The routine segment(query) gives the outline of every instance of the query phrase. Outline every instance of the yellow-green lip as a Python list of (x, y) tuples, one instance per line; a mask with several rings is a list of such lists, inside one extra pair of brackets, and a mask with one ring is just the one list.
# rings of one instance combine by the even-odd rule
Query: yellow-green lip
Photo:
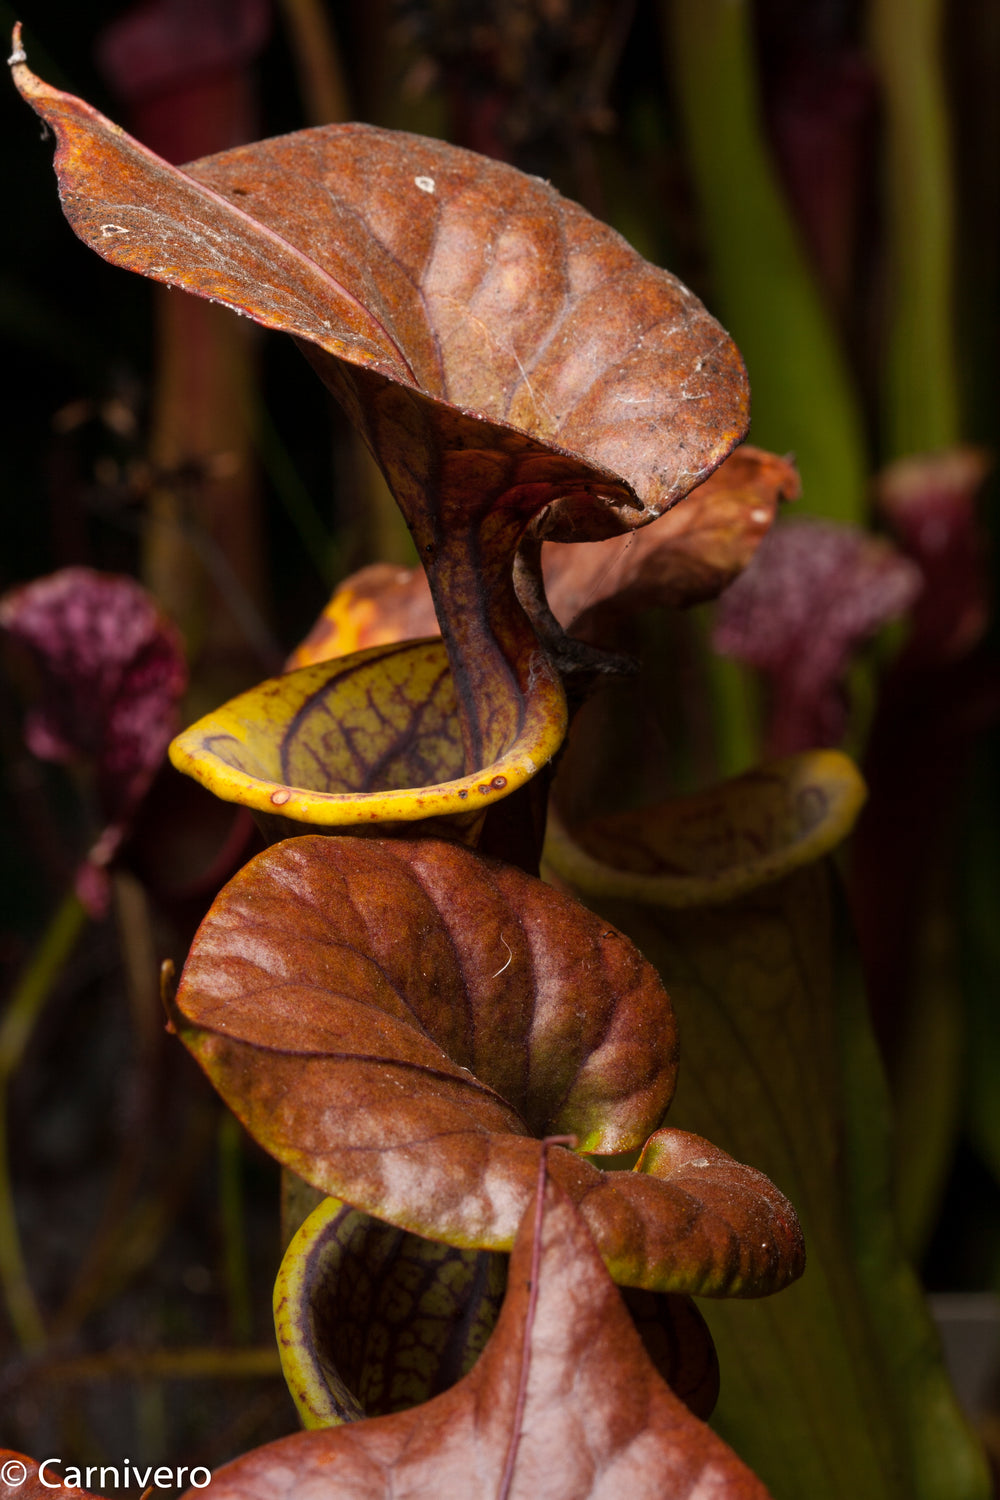
[[(849, 834), (867, 794), (865, 784), (855, 764), (840, 751), (819, 749), (776, 761), (699, 793), (634, 813), (602, 820), (593, 826), (599, 840), (585, 839), (588, 847), (573, 837), (554, 814), (549, 817), (544, 863), (556, 876), (584, 895), (638, 901), (649, 905), (682, 908), (724, 904), (826, 855)], [(597, 845), (614, 847), (614, 861), (597, 851)]]
[[(443, 641), (438, 638), (381, 646), (300, 669), (266, 681), (226, 703), (177, 736), (169, 749), (172, 763), (223, 800), (313, 826), (355, 826), (474, 814), (523, 786), (552, 758), (565, 736), (567, 716), (564, 694), (553, 672), (541, 672), (522, 713), (518, 730), (489, 763), (465, 775), (454, 688)], [(414, 765), (438, 772), (440, 779), (422, 785), (370, 786), (375, 781)]]

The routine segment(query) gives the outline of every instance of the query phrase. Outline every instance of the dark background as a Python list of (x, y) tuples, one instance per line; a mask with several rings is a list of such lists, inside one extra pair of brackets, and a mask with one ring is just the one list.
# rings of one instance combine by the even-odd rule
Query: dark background
[[(270, 1339), (270, 1288), (278, 1256), (277, 1169), (248, 1142), (236, 1140), (187, 1057), (128, 1001), (118, 928), (110, 921), (90, 926), (54, 987), (9, 1094), (9, 1145), (21, 1232), (39, 1302), (56, 1318), (96, 1243), (101, 1249), (91, 1287), (39, 1365), (23, 1361), (0, 1308), (10, 1359), (0, 1385), (5, 1442), (27, 1450), (212, 1465), (297, 1425), (280, 1377), (170, 1380), (114, 1370), (121, 1351), (264, 1348)], [(149, 139), (160, 129), (199, 143), (176, 160), (337, 116), (443, 135), (549, 178), (714, 302), (713, 264), (673, 94), (660, 14), (655, 4), (334, 3), (319, 6), (339, 68), (310, 83), (295, 43), (294, 6), (224, 0), (173, 8), (188, 62), (145, 83), (113, 78), (97, 59), (108, 28), (132, 8), (102, 0), (85, 6), (27, 0), (19, 14), (31, 68)], [(0, 245), (0, 327), (7, 373), (1, 410), (4, 497), (0, 591), (70, 564), (147, 577), (145, 547), (163, 349), (153, 286), (109, 267), (77, 241), (63, 219), (40, 122), (9, 86), (0, 94), (2, 237)], [(328, 398), (289, 341), (253, 330), (245, 344), (253, 398), (269, 419), (248, 424), (246, 484), (212, 540), (241, 576), (254, 627), (241, 638), (232, 597), (216, 575), (206, 587), (222, 597), (191, 634), (192, 710), (274, 671), (323, 605), (330, 582), (379, 555), (406, 561), (408, 545)], [(872, 473), (886, 455), (879, 405), (879, 331), (886, 306), (885, 199), (879, 180), (881, 102), (865, 54), (866, 6), (846, 0), (761, 0), (753, 9), (759, 81), (771, 147), (859, 394)], [(996, 451), (1000, 22), (989, 0), (949, 3), (944, 37), (955, 189), (955, 320), (965, 439)], [(9, 988), (29, 958), (88, 838), (87, 813), (72, 778), (27, 756), (19, 731), (31, 673), (11, 654), (1, 692), (0, 974)], [(232, 819), (164, 772), (128, 858), (146, 894), (156, 954), (182, 958), (194, 924), (210, 898)], [(988, 1152), (959, 1121), (947, 1143), (948, 1171), (922, 1265), (932, 1290), (996, 1290), (1000, 1285), (1000, 1192)], [(976, 720), (968, 771), (946, 815), (953, 906), (988, 908), (996, 895), (996, 856), (980, 837), (996, 814), (996, 728), (986, 711)], [(840, 276), (824, 267), (824, 233), (794, 167), (815, 150), (840, 154), (850, 218)], [(980, 992), (1000, 971), (994, 954), (964, 949), (963, 973)], [(228, 56), (212, 54), (205, 16), (251, 37)], [(193, 495), (211, 481), (194, 458), (185, 482)], [(987, 534), (995, 514), (995, 483), (981, 502)], [(249, 1247), (245, 1266), (232, 1262), (236, 1242)], [(0, 27), (19, 18), (3, 0)]]

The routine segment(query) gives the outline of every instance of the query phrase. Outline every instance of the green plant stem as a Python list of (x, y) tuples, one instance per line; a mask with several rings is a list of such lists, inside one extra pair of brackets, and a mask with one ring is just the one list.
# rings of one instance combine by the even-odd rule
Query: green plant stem
[(759, 679), (752, 669), (733, 659), (717, 654), (711, 646), (709, 613), (702, 608), (693, 615), (701, 646), (704, 677), (711, 709), (716, 755), (715, 775), (720, 780), (741, 774), (757, 763), (761, 757), (762, 723), (761, 691)]
[(281, 437), (262, 401), (255, 397), (252, 406), (252, 427), (254, 444), (268, 479), (290, 522), (323, 583), (329, 588), (343, 574), (344, 569), (337, 545), (331, 532), (324, 522)]
[(887, 208), (889, 306), (883, 390), (883, 457), (888, 460), (904, 454), (945, 448), (961, 440), (961, 425), (954, 329), (953, 223), (954, 203), (946, 97), (942, 63), (942, 0), (874, 0), (870, 8), (870, 41), (882, 81), (885, 128), (884, 192)]
[(242, 1129), (236, 1118), (227, 1111), (220, 1117), (218, 1131), (219, 1207), (222, 1231), (224, 1275), (231, 1337), (236, 1344), (247, 1344), (252, 1336), (252, 1307), (242, 1180)]
[(0, 1281), (16, 1336), (23, 1350), (35, 1351), (45, 1344), (45, 1326), (29, 1280), (17, 1224), (11, 1179), (7, 1132), (7, 1093), (9, 1081), (23, 1058), (37, 1020), (86, 923), (86, 910), (73, 890), (61, 902), (19, 982), (0, 1023)]
[(97, 1380), (127, 1379), (180, 1380), (250, 1378), (282, 1375), (280, 1361), (276, 1347), (269, 1345), (238, 1348), (196, 1347), (136, 1351), (125, 1349), (115, 1349), (99, 1354), (39, 1362), (19, 1372), (19, 1383), (87, 1383)]
[(664, 0), (674, 82), (696, 190), (701, 205), (714, 285), (714, 311), (727, 323), (745, 358), (753, 394), (753, 441), (781, 452), (793, 450), (803, 478), (802, 510), (844, 521), (861, 521), (865, 507), (867, 462), (858, 403), (849, 372), (783, 196), (761, 128), (747, 0)]
[(162, 1014), (159, 1003), (156, 952), (148, 899), (140, 882), (128, 871), (115, 869), (112, 876), (117, 932), (132, 1024), (134, 1065), (123, 1083), (130, 1125), (122, 1144), (98, 1227), (85, 1253), (61, 1308), (49, 1322), (53, 1340), (70, 1339), (101, 1294), (105, 1277), (116, 1264), (125, 1243), (129, 1210), (141, 1177), (155, 1123), (155, 1066), (162, 1033)]
[(851, 1186), (848, 1204), (858, 1274), (873, 1332), (880, 1347), (887, 1405), (893, 1407), (909, 1453), (912, 1473), (908, 1494), (915, 1500), (986, 1500), (995, 1493), (982, 1445), (960, 1408), (943, 1365), (939, 1339), (930, 1317), (920, 1282), (901, 1248), (898, 1217), (892, 1199), (891, 1131), (893, 1123), (889, 1094), (870, 1021), (859, 956), (850, 936), (846, 910), (839, 910), (839, 938), (836, 943), (835, 977), (838, 1067), (841, 1080), (845, 1129), (842, 1173)]
[(364, 561), (380, 561), (407, 566), (414, 566), (419, 560), (411, 534), (401, 511), (372, 455), (358, 437), (354, 435), (349, 452), (349, 461), (354, 489), (360, 506), (361, 519), (355, 530), (353, 541)]
[(130, 1388), (131, 1402), (137, 1450), (141, 1452), (151, 1461), (161, 1461), (168, 1451), (167, 1424), (165, 1393), (162, 1382), (154, 1377), (132, 1381)]

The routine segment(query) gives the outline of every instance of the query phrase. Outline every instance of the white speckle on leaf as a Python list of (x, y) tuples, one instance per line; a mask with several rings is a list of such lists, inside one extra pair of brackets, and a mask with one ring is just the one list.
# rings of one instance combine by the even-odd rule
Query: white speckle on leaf
[(12, 66), (26, 62), (27, 56), (23, 46), (18, 45), (12, 52), (8, 59), (8, 64)]
[(427, 176), (418, 176), (413, 179), (416, 187), (423, 192), (431, 194), (435, 193), (435, 180)]
[(710, 1162), (708, 1158), (702, 1158), (689, 1159), (687, 1166), (695, 1168), (704, 1168), (710, 1166)]
[(756, 524), (761, 525), (767, 522), (770, 517), (770, 512), (764, 508), (755, 508), (750, 513), (750, 519)]
[(127, 227), (114, 224), (103, 224), (101, 228), (102, 237), (109, 237), (113, 235), (124, 234), (130, 233)]

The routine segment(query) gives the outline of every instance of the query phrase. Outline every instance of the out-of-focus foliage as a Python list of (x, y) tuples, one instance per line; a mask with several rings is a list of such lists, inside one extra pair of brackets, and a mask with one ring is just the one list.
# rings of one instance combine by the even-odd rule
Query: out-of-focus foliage
[[(620, 542), (587, 544), (565, 576), (541, 555), (557, 617), (640, 666), (583, 707), (559, 774), (573, 833), (597, 814), (622, 813), (604, 845), (656, 842), (644, 805), (759, 761), (763, 751), (845, 743), (861, 758), (871, 794), (844, 866), (895, 1120), (899, 1227), (933, 1289), (979, 1290), (1000, 1285), (1000, 1038), (990, 1010), (1000, 979), (995, 930), (998, 695), (989, 542), (995, 531), (995, 333), (1000, 305), (1000, 35), (987, 0), (861, 0), (464, 4), (449, 0), (386, 0), (344, 8), (314, 0), (175, 0), (69, 8), (39, 2), (24, 20), (32, 66), (52, 83), (86, 96), (173, 162), (335, 118), (428, 132), (536, 173), (617, 226), (643, 254), (681, 274), (734, 336), (748, 361), (758, 440), (798, 460), (803, 496), (720, 607), (667, 616), (655, 602), (678, 583), (676, 545), (652, 558), (654, 527)], [(196, 921), (250, 849), (248, 821), (161, 769), (110, 874), (118, 927), (92, 926), (67, 964), (76, 918), (33, 947), (95, 833), (62, 772), (29, 759), (21, 745), (24, 676), (0, 695), (7, 837), (0, 855), (7, 917), (0, 956), (6, 974), (50, 993), (43, 1019), (0, 1032), (13, 1171), (19, 1215), (42, 1314), (37, 1366), (12, 1361), (0, 1393), (14, 1426), (0, 1437), (39, 1453), (75, 1443), (80, 1409), (96, 1452), (208, 1453), (213, 1464), (293, 1426), (259, 1310), (277, 1262), (268, 1165), (216, 1118), (210, 1098), (164, 1049), (149, 980), (153, 957), (183, 958)], [(4, 201), (13, 203), (0, 273), (0, 318), (17, 376), (5, 398), (5, 591), (65, 566), (141, 575), (183, 629), (191, 664), (188, 722), (276, 673), (337, 582), (364, 564), (416, 562), (381, 481), (295, 352), (217, 309), (117, 273), (74, 245), (61, 222), (35, 120), (6, 93)], [(912, 1455), (939, 1430), (897, 1402), (901, 1366), (926, 1346), (887, 1354), (893, 1327), (920, 1328), (884, 1201), (884, 1145), (866, 1152), (886, 1101), (854, 979), (839, 1032), (846, 1097), (824, 1093), (822, 1118), (853, 1167), (854, 1220), (831, 1237), (862, 1247), (840, 1340), (848, 1348), (887, 1278), (881, 1325), (865, 1334), (887, 1373), (870, 1387), (869, 1414), (889, 1390)], [(744, 564), (768, 524), (751, 500), (733, 534), (689, 537), (713, 587)], [(731, 949), (711, 936), (712, 913), (691, 934), (675, 913), (664, 946), (685, 972), (678, 1003), (693, 1010), (698, 975)], [(167, 1345), (183, 1359), (145, 1367), (131, 1405), (115, 1380), (114, 1347), (126, 1328), (131, 1358)], [(339, 630), (363, 632), (362, 607), (385, 598), (362, 575), (332, 609)], [(695, 1078), (731, 1003), (713, 990), (713, 1021), (692, 1049), (691, 1124), (700, 1129)], [(537, 850), (538, 800), (518, 816), (524, 865)], [(742, 894), (748, 931), (775, 933), (768, 906)], [(722, 1410), (731, 1440), (753, 1427), (751, 1403)], [(712, 1125), (740, 1094), (739, 1074), (726, 1071)], [(685, 502), (657, 524), (684, 547)], [(225, 1345), (210, 1388), (207, 1327)], [(831, 1208), (804, 1191), (807, 1228)], [(780, 1299), (754, 1307), (751, 1317), (792, 1316)], [(717, 656), (712, 633), (757, 667)], [(742, 1333), (719, 1335), (735, 1371)], [(432, 633), (417, 574), (418, 631)], [(90, 1358), (88, 1396), (74, 1383)]]

